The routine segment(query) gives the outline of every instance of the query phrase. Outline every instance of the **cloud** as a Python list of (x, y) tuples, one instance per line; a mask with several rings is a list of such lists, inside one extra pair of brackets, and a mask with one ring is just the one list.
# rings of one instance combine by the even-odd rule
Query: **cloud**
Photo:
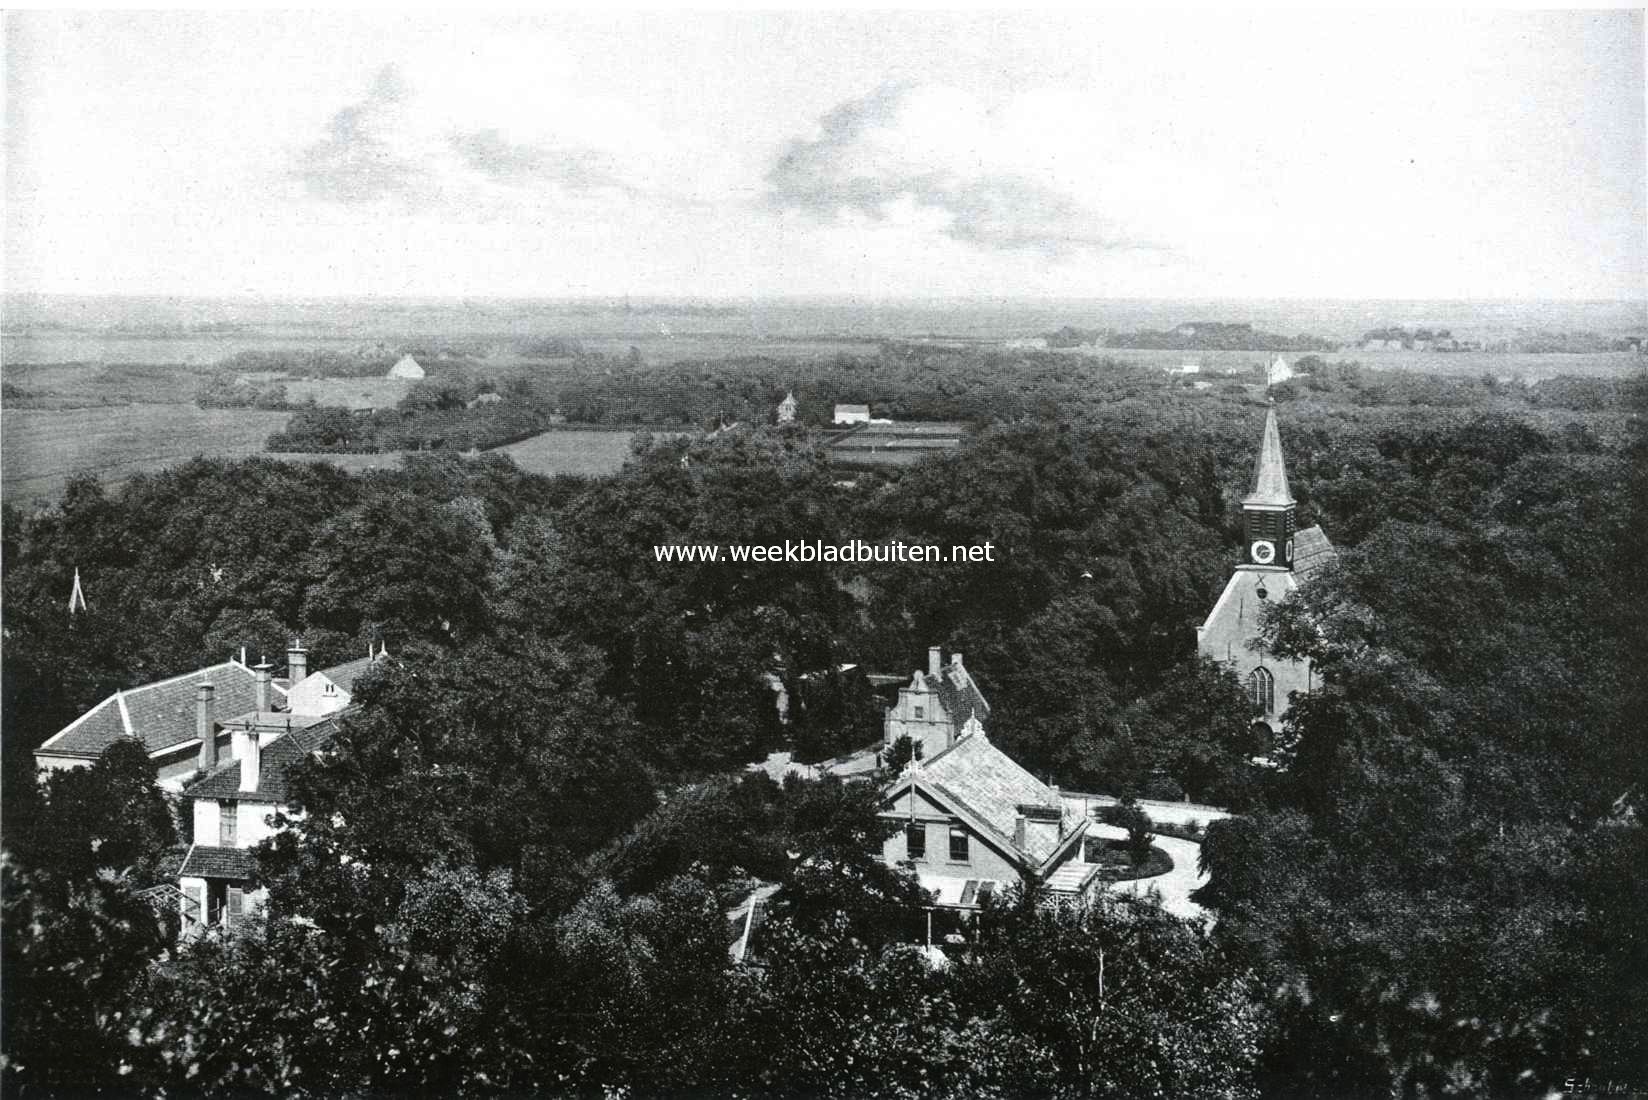
[(1045, 170), (1060, 151), (1041, 134), (1017, 133), (1013, 111), (994, 115), (965, 93), (939, 86), (892, 83), (840, 104), (819, 118), (817, 137), (792, 140), (766, 174), (767, 200), (778, 209), (804, 211), (826, 220), (853, 213), (881, 222), (910, 207), (935, 216), (939, 230), (953, 239), (991, 251), (1029, 251), (1056, 258), (1076, 253), (1157, 247), (1127, 234), (1048, 178), (1058, 173)]
[(289, 171), (311, 197), (352, 208), (388, 204), (414, 211), (435, 211), (452, 216), (490, 218), (539, 209), (544, 200), (642, 196), (608, 152), (565, 139), (544, 127), (559, 114), (538, 104), (506, 112), (508, 126), (490, 120), (476, 107), (499, 107), (498, 102), (471, 104), (455, 113), (444, 95), (416, 97), (394, 64), (383, 66), (364, 96), (333, 113), (323, 138), (295, 151)]
[(633, 192), (634, 188), (616, 173), (607, 154), (593, 149), (562, 145), (516, 142), (506, 137), (496, 128), (456, 131), (448, 139), (451, 149), (466, 167), (492, 181), (503, 185), (529, 188), (549, 185), (574, 193), (608, 190)]
[(397, 66), (383, 66), (364, 98), (339, 110), (331, 117), (325, 138), (302, 149), (296, 156), (291, 172), (313, 197), (347, 205), (374, 203), (387, 199), (413, 200), (430, 193), (432, 182), (427, 164), (398, 150), (394, 138), (397, 118), (408, 95)]

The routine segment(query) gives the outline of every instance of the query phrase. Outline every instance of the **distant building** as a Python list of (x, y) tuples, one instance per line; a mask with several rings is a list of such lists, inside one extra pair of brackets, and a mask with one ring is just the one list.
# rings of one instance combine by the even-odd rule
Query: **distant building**
[(486, 392), (478, 395), (465, 404), (467, 409), (474, 409), (480, 407), (495, 405), (502, 403), (503, 399), (501, 394), (494, 392)]
[(1296, 503), (1289, 490), (1274, 407), (1267, 414), (1251, 492), (1242, 500), (1245, 554), (1197, 635), (1198, 652), (1229, 667), (1242, 682), (1253, 705), (1254, 719), (1276, 730), (1290, 706), (1290, 692), (1309, 693), (1314, 686), (1310, 661), (1285, 659), (1267, 652), (1260, 643), (1261, 612), (1268, 602), (1285, 600), (1313, 570), (1335, 559), (1336, 552), (1319, 526), (1295, 531)]
[(415, 381), (424, 379), (427, 375), (424, 369), (410, 354), (406, 354), (390, 368), (387, 378)]
[(1267, 370), (1266, 381), (1267, 386), (1273, 386), (1289, 380), (1294, 377), (1294, 371), (1282, 356), (1278, 355)]
[(792, 392), (788, 392), (777, 408), (777, 422), (781, 424), (793, 422), (798, 409), (798, 404)]
[(864, 423), (868, 423), (871, 419), (868, 405), (860, 404), (836, 404), (834, 410), (834, 423), (838, 425)]
[(1001, 346), (1005, 350), (1045, 351), (1049, 349), (1049, 339), (1044, 336), (1010, 339), (1003, 342)]
[(1171, 367), (1166, 369), (1166, 373), (1180, 375), (1187, 375), (1198, 374), (1201, 370), (1201, 366), (1198, 361), (1191, 359), (1184, 359), (1179, 366), (1175, 368)]

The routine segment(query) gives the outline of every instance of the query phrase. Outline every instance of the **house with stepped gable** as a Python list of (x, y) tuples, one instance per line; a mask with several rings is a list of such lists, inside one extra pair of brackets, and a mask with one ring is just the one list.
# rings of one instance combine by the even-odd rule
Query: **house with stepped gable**
[(1077, 899), (1096, 886), (1100, 865), (1087, 862), (1086, 837), (1091, 823), (1062, 799), (1057, 787), (1041, 782), (990, 741), (986, 729), (991, 707), (958, 652), (945, 663), (940, 647), (931, 647), (926, 671), (917, 671), (884, 717), (883, 751), (907, 735), (921, 752), (885, 791), (880, 816), (901, 826), (883, 845), (882, 859), (890, 865), (908, 863), (941, 907), (976, 911), (997, 891), (1027, 880), (1044, 884), (1056, 896)]

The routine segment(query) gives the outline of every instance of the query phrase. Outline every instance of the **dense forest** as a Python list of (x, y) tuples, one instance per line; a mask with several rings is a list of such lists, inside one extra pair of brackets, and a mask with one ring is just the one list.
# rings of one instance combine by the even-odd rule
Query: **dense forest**
[[(536, 478), (499, 456), (413, 455), (401, 470), (352, 476), (323, 464), (197, 461), (108, 490), (79, 480), (50, 511), (4, 514), (4, 1062), (8, 1089), (30, 1091), (514, 1094), (1225, 1097), (1545, 1096), (1572, 1078), (1642, 1082), (1648, 1072), (1648, 761), (1640, 729), (1648, 688), (1634, 666), (1648, 639), (1648, 392), (1643, 382), (1516, 387), (1320, 363), (1275, 393), (1301, 524), (1322, 523), (1342, 557), (1267, 620), (1275, 647), (1316, 661), (1324, 688), (1295, 706), (1275, 743), (1257, 744), (1235, 680), (1195, 657), (1194, 634), (1238, 556), (1239, 514), (1265, 406), (1237, 381), (1200, 392), (1098, 360), (940, 351), (821, 363), (571, 364), (538, 397), (581, 423), (743, 420), (734, 432), (638, 439), (632, 460), (610, 479)], [(880, 700), (842, 665), (908, 674), (931, 644), (962, 651), (993, 705), (991, 739), (1038, 774), (1079, 789), (1216, 802), (1240, 812), (1206, 836), (1208, 928), (1123, 896), (1071, 912), (1009, 890), (935, 969), (915, 947), (922, 898), (912, 875), (880, 865), (874, 785), (771, 780), (742, 766), (781, 746), (813, 761), (878, 738)], [(395, 656), (364, 681), (330, 754), (301, 766), (292, 783), (305, 818), (258, 852), (273, 917), (239, 934), (178, 945), (136, 891), (173, 873), (182, 831), (140, 753), (112, 751), (94, 767), (35, 784), (30, 749), (111, 691), (200, 667), (237, 649), (276, 654), (300, 631), (318, 668), (386, 639)], [(966, 419), (982, 427), (959, 451), (842, 483), (809, 428), (836, 401), (865, 401), (898, 418)], [(997, 561), (954, 566), (656, 562), (655, 544), (772, 542), (776, 538), (997, 544)], [(781, 884), (752, 961), (730, 966), (726, 914), (758, 881)], [(764, 426), (786, 388), (802, 402), (802, 424)], [(90, 610), (64, 613), (77, 568)], [(794, 701), (780, 722), (767, 676)]]

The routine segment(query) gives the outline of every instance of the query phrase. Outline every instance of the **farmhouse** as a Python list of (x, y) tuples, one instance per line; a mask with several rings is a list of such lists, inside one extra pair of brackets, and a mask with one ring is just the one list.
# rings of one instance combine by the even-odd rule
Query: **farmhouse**
[(793, 422), (798, 409), (798, 404), (792, 392), (787, 392), (784, 398), (777, 407), (777, 422), (781, 424)]
[(1252, 702), (1255, 721), (1275, 730), (1290, 706), (1290, 692), (1310, 693), (1313, 671), (1308, 660), (1288, 660), (1266, 652), (1260, 639), (1261, 612), (1267, 601), (1287, 599), (1311, 572), (1336, 558), (1336, 552), (1319, 526), (1296, 531), (1296, 502), (1289, 491), (1274, 406), (1267, 413), (1251, 492), (1242, 500), (1245, 554), (1197, 635), (1198, 652), (1229, 667), (1243, 681)]

